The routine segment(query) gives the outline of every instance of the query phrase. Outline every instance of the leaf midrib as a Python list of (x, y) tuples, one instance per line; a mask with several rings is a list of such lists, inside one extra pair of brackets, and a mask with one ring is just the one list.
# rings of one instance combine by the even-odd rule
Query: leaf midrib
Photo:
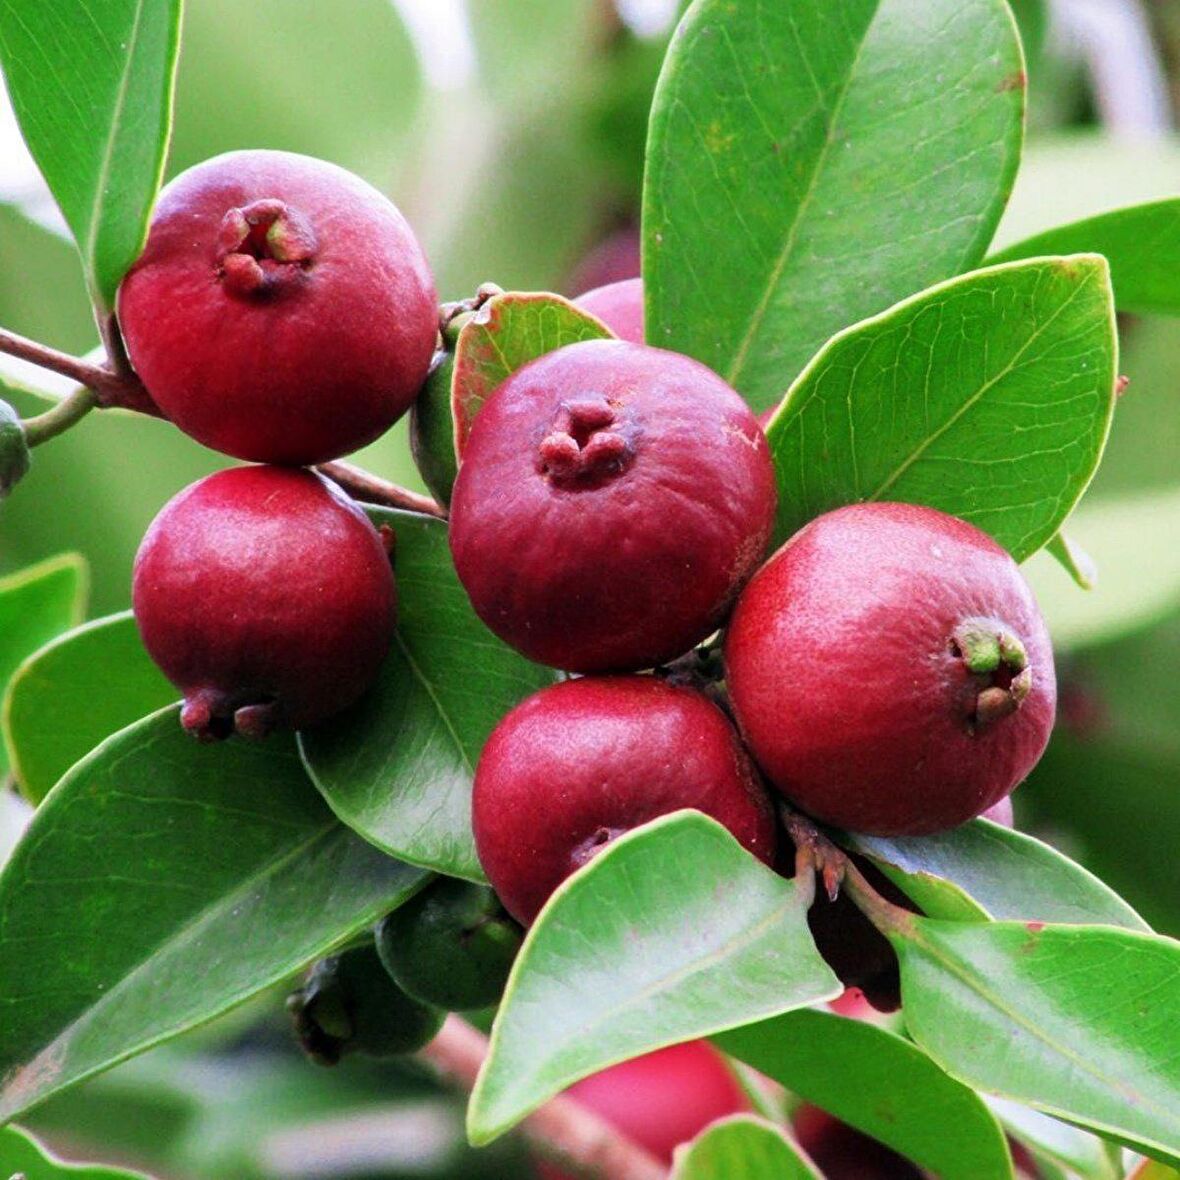
[(750, 351), (760, 331), (771, 301), (777, 290), (787, 264), (793, 254), (804, 215), (811, 204), (835, 141), (834, 133), (852, 87), (868, 40), (879, 13), (881, 0), (877, 0), (870, 18), (850, 63), (847, 78), (832, 107), (823, 142), (805, 192), (799, 202), (782, 248), (772, 268), (763, 292), (749, 321), (747, 329), (726, 372), (726, 379), (731, 386), (737, 388)]
[[(1058, 1053), (1083, 1073), (1089, 1076), (1104, 1090), (1109, 1089), (1107, 1078), (1089, 1067), (1085, 1059), (1065, 1046), (1061, 1046), (1047, 1037), (1031, 1019), (1009, 1008), (993, 989), (987, 987), (977, 974), (972, 974), (961, 966), (959, 960), (943, 953), (937, 943), (933, 944), (921, 932), (930, 920), (917, 919), (910, 925), (916, 935), (902, 941), (911, 941), (923, 950), (930, 958), (963, 986), (1052, 1052)], [(1144, 1100), (1141, 1105), (1159, 1117), (1166, 1117), (1168, 1112)], [(1137, 931), (1119, 931), (1125, 935), (1137, 935)], [(1145, 1097), (1143, 1091), (1136, 1089), (1136, 1095), (1141, 1099)]]
[[(229, 894), (224, 894), (195, 912), (164, 940), (153, 944), (142, 959), (127, 971), (114, 986), (103, 992), (97, 1002), (85, 1008), (69, 1021), (49, 1043), (45, 1045), (29, 1061), (13, 1063), (0, 1086), (0, 1103), (14, 1076), (22, 1076), (43, 1059), (50, 1058), (59, 1046), (67, 1047), (72, 1033), (93, 1020), (115, 1000), (121, 998), (131, 986), (162, 953), (191, 939), (192, 935), (249, 895), (255, 887), (292, 863), (317, 844), (333, 835), (339, 824), (332, 817), (278, 858), (269, 860), (261, 870), (247, 876)], [(148, 1040), (149, 1045), (169, 1033), (169, 1027), (154, 1033)], [(216, 1006), (212, 1015), (235, 1001), (231, 998)], [(137, 1051), (132, 1045), (125, 1056)], [(27, 1102), (10, 1113), (28, 1107)], [(54, 1085), (49, 1092), (59, 1089), (61, 1085)], [(0, 1104), (0, 1117), (5, 1108)], [(44, 1094), (36, 1091), (38, 1098)]]
[(138, 44), (141, 33), (146, 0), (137, 0), (134, 17), (128, 40), (128, 46), (124, 61), (124, 67), (116, 93), (116, 100), (111, 112), (109, 131), (104, 143), (94, 190), (84, 244), (83, 255), (88, 273), (97, 283), (96, 257), (102, 206), (118, 137), (117, 131), (126, 102)]

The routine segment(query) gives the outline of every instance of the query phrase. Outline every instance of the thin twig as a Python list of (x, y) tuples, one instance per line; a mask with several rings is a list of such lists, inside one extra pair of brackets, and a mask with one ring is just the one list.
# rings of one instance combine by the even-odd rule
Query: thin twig
[[(605, 1180), (667, 1180), (667, 1170), (654, 1156), (621, 1135), (597, 1115), (571, 1098), (560, 1096), (551, 1100), (523, 1121), (520, 1130), (539, 1152), (584, 1176)], [(451, 1082), (468, 1093), (473, 1088), (488, 1050), (487, 1038), (458, 1017), (451, 1014), (436, 1037), (419, 1055)]]
[(35, 447), (57, 436), (70, 428), (99, 404), (97, 392), (83, 385), (48, 410), (22, 422), (28, 447)]
[(447, 511), (433, 499), (383, 479), (353, 464), (343, 461), (334, 461), (318, 465), (316, 470), (337, 484), (356, 499), (372, 504), (411, 511), (446, 520)]
[(31, 362), (41, 367), (68, 377), (93, 390), (103, 402), (119, 402), (121, 396), (126, 390), (127, 381), (106, 369), (16, 334), (0, 328), (0, 351)]

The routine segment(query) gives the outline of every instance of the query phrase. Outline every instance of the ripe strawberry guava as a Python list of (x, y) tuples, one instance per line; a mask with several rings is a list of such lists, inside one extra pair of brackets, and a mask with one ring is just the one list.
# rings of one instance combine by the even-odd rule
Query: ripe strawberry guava
[[(722, 1056), (706, 1041), (693, 1041), (658, 1050), (608, 1068), (573, 1085), (565, 1093), (600, 1116), (625, 1137), (640, 1145), (663, 1163), (671, 1165), (675, 1147), (692, 1139), (715, 1120), (752, 1110), (752, 1104)], [(538, 1166), (541, 1180), (573, 1180), (565, 1171), (543, 1161)]]
[(161, 192), (143, 254), (123, 281), (118, 298), (119, 321), (131, 362), (160, 410), (183, 431), (210, 447), (242, 459), (285, 464), (311, 464), (339, 457), (375, 439), (408, 409), (424, 381), (435, 346), (439, 318), (432, 274), (413, 232), (395, 206), (372, 186), (334, 164), (279, 151), (239, 151), (216, 157), (182, 173)]
[(234, 732), (260, 737), (278, 725), (301, 729), (338, 712), (357, 699), (371, 683), (391, 643), (395, 613), (395, 583), (385, 545), (361, 509), (322, 478), (302, 470), (260, 466), (225, 470), (195, 483), (170, 500), (149, 527), (135, 561), (132, 604), (145, 647), (164, 673), (183, 693), (182, 725), (201, 739), (223, 738)]
[(723, 824), (748, 850), (769, 864), (773, 861), (777, 833), (769, 801), (727, 717), (700, 692), (644, 676), (578, 678), (540, 690), (516, 707), (501, 721), (485, 745), (475, 774), (473, 821), (477, 852), (488, 878), (507, 910), (525, 925), (531, 922), (555, 888), (617, 836), (660, 816), (684, 808), (696, 808)]
[(1029, 773), (1045, 748), (1053, 722), (1056, 692), (1050, 639), (1031, 591), (1008, 553), (973, 525), (929, 508), (893, 503), (866, 503), (838, 509), (812, 521), (781, 548), (753, 578), (736, 605), (724, 645), (727, 683), (736, 718), (752, 754), (775, 786), (805, 813), (848, 830), (881, 835), (925, 834), (957, 826), (998, 803)]
[(450, 538), (457, 571), (478, 614), (495, 633), (530, 658), (563, 669), (582, 672), (637, 670), (671, 660), (692, 648), (720, 624), (740, 587), (762, 558), (772, 525), (777, 492), (766, 442), (751, 411), (734, 391), (703, 365), (677, 354), (616, 340), (596, 340), (563, 347), (521, 368), (496, 389), (475, 420), (452, 493)]
[(588, 291), (576, 298), (575, 303), (581, 308), (601, 320), (618, 338), (638, 344), (644, 343), (644, 295), (642, 279), (634, 278), (612, 283)]

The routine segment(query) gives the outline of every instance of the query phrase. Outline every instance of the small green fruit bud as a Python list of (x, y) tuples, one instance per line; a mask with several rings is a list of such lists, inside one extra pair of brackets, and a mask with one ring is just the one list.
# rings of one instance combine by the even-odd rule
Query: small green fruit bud
[(23, 425), (19, 415), (8, 403), (0, 401), (0, 499), (4, 498), (28, 471), (30, 464), (30, 453)]
[(381, 963), (372, 944), (364, 944), (319, 961), (310, 970), (302, 987), (288, 997), (287, 1004), (299, 1041), (310, 1058), (320, 1064), (334, 1065), (344, 1056), (354, 1053), (377, 1058), (385, 1058), (411, 1053), (430, 1041), (441, 1027), (443, 1014), (416, 1001), (397, 987)]
[(442, 348), (435, 354), (428, 377), (411, 410), (410, 423), (410, 442), (414, 461), (429, 491), (441, 504), (448, 505), (458, 466), (455, 444), (452, 404), (452, 384), (457, 338), (462, 328), (471, 318), (471, 312), (463, 312), (452, 318), (442, 331)]
[(482, 1008), (498, 1001), (523, 936), (519, 926), (508, 917), (490, 888), (444, 877), (384, 919), (377, 929), (377, 951), (390, 974), (402, 989), (423, 1002), (454, 1011)]

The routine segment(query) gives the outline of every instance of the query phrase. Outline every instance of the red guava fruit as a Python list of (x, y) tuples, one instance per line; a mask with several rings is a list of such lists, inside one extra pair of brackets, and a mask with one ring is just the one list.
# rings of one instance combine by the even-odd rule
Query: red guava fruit
[[(597, 1114), (626, 1138), (644, 1148), (663, 1163), (671, 1165), (675, 1147), (692, 1139), (715, 1120), (752, 1111), (752, 1105), (725, 1059), (706, 1041), (693, 1041), (662, 1049), (610, 1067), (573, 1085), (564, 1093)], [(537, 1164), (540, 1180), (574, 1180), (568, 1173), (545, 1161)]]
[(576, 298), (575, 302), (580, 308), (601, 320), (617, 338), (639, 344), (644, 343), (644, 294), (642, 280), (637, 277), (597, 287)]
[(773, 862), (777, 832), (769, 800), (726, 716), (700, 692), (643, 676), (577, 678), (544, 688), (515, 707), (496, 727), (484, 748), (476, 770), (473, 800), (473, 823), (477, 851), (484, 870), (506, 909), (525, 925), (531, 922), (555, 888), (614, 838), (663, 814), (692, 807), (722, 823), (744, 847), (768, 864)]
[(153, 660), (184, 695), (181, 724), (201, 740), (223, 738), (234, 732), (260, 737), (279, 725), (303, 729), (355, 702), (372, 682), (392, 640), (395, 612), (394, 580), (385, 544), (361, 509), (326, 481), (307, 471), (264, 466), (230, 469), (202, 479), (176, 495), (151, 522), (133, 567), (133, 606), (142, 639)]
[(161, 192), (144, 252), (121, 284), (118, 301), (119, 321), (132, 365), (164, 415), (199, 442), (237, 458), (284, 464), (311, 464), (339, 457), (377, 438), (408, 409), (424, 381), (435, 347), (439, 316), (432, 274), (413, 232), (395, 206), (372, 186), (334, 164), (279, 151), (238, 151), (216, 157), (182, 173)]
[(561, 289), (578, 293), (638, 276), (641, 268), (641, 240), (638, 226), (626, 224), (605, 235), (582, 256), (567, 278)]
[(475, 420), (452, 493), (450, 538), (456, 569), (480, 618), (500, 637), (534, 661), (577, 672), (638, 670), (668, 661), (691, 649), (721, 623), (740, 587), (758, 565), (770, 537), (776, 498), (774, 475), (764, 436), (744, 401), (711, 371), (687, 357), (627, 342), (597, 339), (560, 348), (519, 369), (496, 389)]
[(805, 1104), (796, 1111), (792, 1120), (796, 1140), (816, 1165), (826, 1180), (922, 1180), (923, 1173), (916, 1165), (884, 1144), (836, 1118), (820, 1108)]
[(725, 645), (727, 683), (735, 716), (755, 759), (776, 787), (799, 808), (820, 820), (853, 831), (883, 835), (926, 834), (958, 826), (1000, 801), (1031, 771), (1047, 744), (1055, 709), (1055, 674), (1049, 637), (1031, 591), (1008, 553), (973, 525), (928, 508), (896, 503), (865, 503), (838, 509), (814, 520), (784, 545), (751, 580), (734, 610)]

